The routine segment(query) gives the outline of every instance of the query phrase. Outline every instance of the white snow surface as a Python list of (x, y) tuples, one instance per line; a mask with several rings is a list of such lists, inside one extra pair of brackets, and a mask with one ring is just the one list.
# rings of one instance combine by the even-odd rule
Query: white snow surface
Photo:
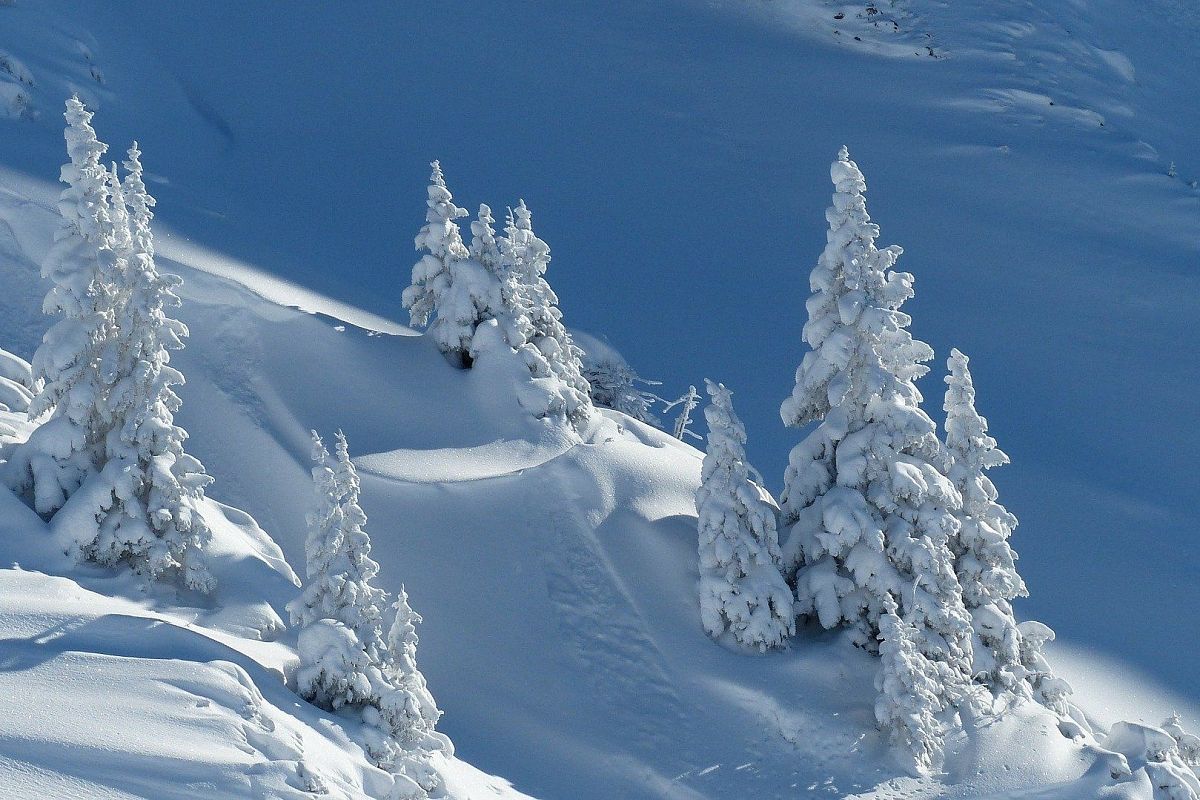
[[(143, 588), (130, 578), (66, 562), (43, 522), (3, 490), (0, 499), (0, 790), (12, 798), (304, 797), (318, 785), (332, 798), (384, 797), (391, 779), (370, 766), (335, 718), (304, 704), (283, 683), (295, 662), (294, 635), (279, 630), (285, 604), (297, 594), (290, 564), (303, 564), (304, 514), (309, 500), (308, 431), (344, 429), (356, 448), (381, 584), (393, 592), (403, 583), (420, 615), (420, 663), (457, 756), (439, 764), (453, 797), (715, 800), (733, 797), (990, 798), (1153, 798), (1152, 780), (1133, 758), (1128, 777), (1112, 778), (1113, 758), (1061, 736), (1054, 718), (1032, 704), (949, 743), (945, 774), (920, 779), (904, 773), (873, 726), (875, 660), (836, 635), (806, 628), (786, 653), (748, 658), (707, 639), (696, 610), (695, 493), (702, 454), (661, 432), (606, 410), (579, 436), (534, 419), (522, 410), (516, 388), (478, 370), (454, 371), (429, 340), (365, 307), (398, 309), (423, 191), (425, 153), (412, 161), (413, 186), (386, 201), (395, 237), (392, 303), (369, 302), (374, 284), (356, 282), (354, 264), (315, 253), (327, 275), (300, 269), (300, 245), (245, 232), (275, 226), (301, 194), (279, 189), (272, 204), (255, 205), (245, 184), (274, 173), (220, 177), (228, 163), (245, 164), (239, 128), (206, 100), (204, 63), (184, 80), (163, 69), (153, 24), (129, 26), (147, 41), (74, 4), (20, 0), (0, 14), (0, 134), (0, 346), (28, 359), (45, 326), (37, 268), (53, 234), (62, 97), (74, 89), (98, 107), (96, 128), (117, 151), (139, 134), (152, 187), (160, 193), (159, 268), (183, 276), (181, 317), (193, 336), (172, 362), (188, 377), (178, 422), (192, 434), (187, 444), (216, 479), (205, 506), (219, 591), (203, 609)], [(1104, 173), (1071, 190), (1085, 196), (1090, 184), (1116, 180), (1137, 203), (1156, 204), (1162, 218), (1127, 221), (1156, 256), (1174, 247), (1195, 255), (1196, 200), (1184, 184), (1134, 168), (1162, 160), (1148, 141), (1169, 140), (1171, 129), (1152, 120), (1140, 139), (1131, 120), (1143, 116), (1122, 87), (1153, 72), (1122, 52), (1067, 42), (1055, 24), (1013, 23), (1008, 2), (983, 21), (984, 35), (924, 36), (948, 28), (940, 3), (900, 2), (901, 34), (878, 28), (847, 4), (838, 44), (828, 45), (836, 3), (795, 0), (761, 6), (762, 19), (830, 65), (903, 59), (931, 37), (938, 57), (897, 71), (936, 70), (941, 62), (1008, 62), (996, 43), (1060, 67), (1068, 96), (1049, 106), (1050, 87), (997, 85), (984, 92), (948, 90), (933, 103), (935, 118), (960, 134), (954, 148), (913, 133), (909, 122), (873, 143), (883, 152), (903, 142), (921, 163), (952, 166), (909, 199), (919, 206), (936, 188), (950, 192), (980, 159), (1002, 163), (1001, 176), (1044, 168), (1047, 153), (1068, 158), (1051, 175), (1070, 184), (1091, 139), (1063, 138), (1039, 151), (1038, 136), (1106, 125), (1119, 140)], [(1200, 702), (1109, 656), (1055, 643), (1048, 651), (1090, 714), (1106, 727), (1126, 718), (1157, 725), (1173, 709), (1190, 732), (1200, 729)], [(1010, 509), (1028, 519), (1016, 496), (1064, 504), (1108, 490), (1105, 501), (1172, 524), (1177, 507), (1066, 479), (1066, 492), (1005, 492)], [(788, 188), (814, 212), (807, 239), (788, 232), (805, 272), (817, 254), (826, 187), (817, 181)], [(985, 209), (1003, 208), (1020, 231), (1042, 223), (1011, 196), (1017, 178), (989, 186)], [(1130, 275), (1117, 287), (1086, 284), (1087, 292), (1130, 290), (1134, 298), (1120, 324), (1136, 329), (1152, 299)], [(172, 163), (152, 146), (194, 128), (197, 166)], [(1119, 91), (1100, 91), (1063, 64), (1063, 51), (1110, 71)], [(1098, 583), (1136, 611), (1140, 592), (1111, 565)], [(799, 354), (797, 323), (776, 387), (761, 407), (772, 415)], [(924, 277), (917, 275), (916, 325), (950, 295), (945, 288), (921, 304)], [(1021, 261), (1008, 276), (1022, 293), (1045, 277)], [(0, 412), (0, 443), (26, 435), (20, 416)], [(1168, 300), (1150, 318), (1188, 321), (1182, 300)], [(915, 259), (921, 246), (895, 235), (887, 205), (872, 212)], [(35, 114), (3, 111), (20, 82)], [(1192, 362), (1173, 372), (1168, 387), (1195, 386)], [(1102, 220), (1082, 208), (1083, 228), (1107, 242)], [(1059, 464), (1042, 460), (1026, 483), (1048, 482)], [(700, 136), (706, 147), (740, 149), (716, 132)], [(1189, 296), (1195, 277), (1179, 272), (1173, 297)], [(1023, 567), (1037, 565), (1038, 549), (1017, 543)], [(280, 131), (297, 122), (283, 105), (272, 111)], [(1052, 379), (1033, 384), (1040, 400), (1062, 387)], [(822, 150), (805, 172), (822, 173), (833, 153)], [(173, 201), (188, 233), (169, 234)], [(651, 375), (661, 368), (618, 342)], [(668, 5), (682, 20), (700, 12), (690, 5)], [(958, 306), (948, 316), (961, 323), (977, 310)], [(880, 180), (897, 204), (898, 177)], [(1075, 291), (1064, 281), (1044, 302)], [(1113, 435), (1136, 441), (1136, 426)], [(238, 32), (265, 30), (243, 19)], [(731, 13), (719, 2), (701, 13)], [(1180, 154), (1181, 171), (1200, 168)], [(226, 219), (253, 208), (254, 219)]]
[[(184, 796), (201, 785), (215, 797), (282, 796), (315, 774), (334, 797), (379, 792), (387, 781), (322, 713), (300, 702), (279, 679), (295, 660), (289, 636), (266, 643), (295, 587), (275, 541), (292, 563), (302, 563), (309, 427), (343, 426), (353, 441), (374, 442), (378, 452), (363, 457), (363, 497), (384, 587), (404, 585), (426, 622), (421, 626), (421, 667), (446, 714), (439, 728), (456, 741), (456, 756), (515, 782), (516, 788), (537, 797), (721, 798), (746, 792), (767, 796), (976, 797), (1064, 782), (1066, 794), (1091, 790), (1095, 757), (1059, 734), (1052, 717), (1031, 707), (997, 726), (986, 726), (948, 758), (954, 769), (938, 779), (913, 779), (893, 760), (873, 722), (875, 660), (836, 635), (806, 629), (787, 654), (757, 658), (731, 652), (706, 638), (696, 609), (695, 510), (701, 453), (665, 434), (609, 411), (573, 443), (522, 411), (515, 387), (488, 384), (488, 376), (450, 368), (432, 343), (420, 337), (384, 335), (271, 303), (243, 286), (166, 259), (185, 279), (183, 316), (194, 336), (176, 361), (189, 378), (180, 417), (216, 479), (211, 495), (251, 511), (272, 534), (268, 538), (248, 515), (209, 500), (218, 591), (211, 612), (165, 607), (127, 582), (56, 559), (42, 522), (6, 493), (2, 562), (23, 568), (0, 571), (8, 613), (0, 621), (18, 668), (4, 671), (8, 745), (0, 762), (0, 783), (29, 798), (70, 790), (84, 797)], [(473, 797), (518, 795), (456, 760), (445, 767), (448, 785)], [(184, 773), (154, 765), (187, 751), (192, 760)], [(103, 741), (101, 754), (66, 758), (63, 750)], [(1134, 777), (1110, 796), (1149, 797)], [(135, 733), (115, 740), (100, 733), (113, 725)], [(1198, 717), (1195, 706), (1180, 708), (1189, 724)], [(25, 208), (32, 222), (50, 210)]]

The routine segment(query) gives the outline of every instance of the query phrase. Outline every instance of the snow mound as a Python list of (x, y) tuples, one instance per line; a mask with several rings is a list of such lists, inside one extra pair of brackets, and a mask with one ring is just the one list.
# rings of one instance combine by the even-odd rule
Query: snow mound
[(464, 448), (402, 449), (364, 456), (356, 460), (364, 472), (400, 481), (431, 484), (479, 480), (518, 474), (524, 470), (539, 466), (564, 453), (573, 443), (565, 436), (553, 436), (544, 441), (532, 442), (525, 440), (500, 440), (486, 444)]

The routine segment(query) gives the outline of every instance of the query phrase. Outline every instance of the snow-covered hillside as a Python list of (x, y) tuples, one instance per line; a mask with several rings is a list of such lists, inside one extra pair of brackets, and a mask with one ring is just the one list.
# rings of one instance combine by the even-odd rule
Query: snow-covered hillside
[(496, 7), (454, 17), (383, 4), (358, 17), (312, 4), (272, 13), (235, 4), (179, 9), (127, 2), (116, 12), (24, 0), (0, 9), (0, 212), (0, 346), (29, 358), (45, 328), (37, 269), (54, 236), (63, 98), (75, 90), (98, 108), (97, 126), (116, 149), (138, 137), (158, 204), (159, 268), (180, 274), (190, 344), (172, 360), (187, 377), (179, 420), (215, 482), (205, 511), (216, 534), (221, 592), (207, 609), (179, 608), (102, 569), (76, 567), (59, 556), (41, 519), (2, 491), (1, 574), (0, 783), (12, 797), (380, 797), (390, 783), (334, 723), (284, 687), (295, 639), (279, 628), (303, 562), (310, 430), (344, 429), (355, 451), (383, 587), (406, 590), (423, 618), (420, 659), (458, 757), (440, 764), (451, 792), (464, 798), (966, 797), (1154, 797), (1155, 772), (1134, 730), (1107, 741), (1131, 767), (1061, 734), (1055, 717), (1033, 705), (949, 744), (948, 775), (914, 779), (891, 756), (873, 721), (875, 660), (835, 634), (803, 629), (787, 653), (750, 657), (713, 645), (701, 628), (696, 599), (696, 491), (701, 453), (648, 426), (606, 411), (578, 435), (529, 418), (507, 373), (453, 369), (428, 339), (405, 327), (400, 302), (422, 213), (425, 162), (440, 156), (460, 202), (504, 204), (524, 191), (556, 256), (550, 272), (570, 324), (605, 334), (640, 369), (676, 393), (708, 374), (735, 388), (753, 459), (775, 485), (797, 432), (773, 428), (800, 354), (806, 276), (822, 245), (828, 162), (844, 140), (870, 172), (872, 212), (918, 277), (913, 327), (943, 355), (952, 343), (971, 351), (985, 410), (1015, 463), (996, 478), (1022, 523), (1015, 542), (1033, 598), (1018, 610), (1049, 622), (1074, 645), (1049, 651), (1085, 709), (1105, 728), (1130, 717), (1156, 724), (1175, 709), (1191, 731), (1200, 727), (1194, 682), (1196, 595), (1187, 457), (1199, 442), (1177, 419), (1195, 418), (1195, 363), (1163, 354), (1192, 341), (1200, 217), (1182, 111), (1196, 96), (1175, 77), (1195, 71), (1194, 20), (1165, 0), (1138, 14), (1119, 1), (1056, 9), (1000, 2), (984, 12), (910, 0), (875, 16), (860, 6), (820, 3)]

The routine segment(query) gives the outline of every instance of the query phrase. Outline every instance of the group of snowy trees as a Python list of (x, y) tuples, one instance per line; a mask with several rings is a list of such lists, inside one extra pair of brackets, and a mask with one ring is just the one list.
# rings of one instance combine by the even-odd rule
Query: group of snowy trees
[[(760, 651), (785, 646), (798, 618), (852, 631), (855, 643), (881, 656), (877, 718), (925, 769), (937, 764), (944, 730), (962, 709), (987, 712), (1030, 697), (1065, 716), (1070, 688), (1050, 670), (1041, 649), (1054, 633), (1038, 622), (1016, 623), (1011, 603), (1027, 593), (1008, 542), (1017, 520), (1001, 506), (986, 470), (1008, 463), (974, 406), (975, 394), (966, 356), (954, 349), (948, 364), (945, 439), (925, 412), (915, 381), (926, 374), (933, 351), (909, 333), (910, 317), (899, 309), (913, 294), (913, 276), (894, 268), (902, 249), (875, 245), (879, 230), (866, 213), (864, 176), (843, 148), (830, 170), (834, 186), (827, 245), (813, 271), (804, 340), (810, 347), (796, 373), (795, 389), (780, 409), (785, 425), (814, 427), (791, 453), (779, 513), (744, 458), (745, 433), (725, 386), (708, 381), (708, 449), (698, 493), (701, 618), (710, 636)], [(594, 405), (610, 406), (646, 422), (656, 396), (635, 387), (636, 375), (625, 365), (586, 361), (563, 325), (556, 297), (545, 278), (550, 248), (535, 235), (524, 202), (508, 212), (504, 234), (497, 236), (489, 206), (481, 205), (467, 246), (456, 221), (467, 214), (455, 204), (436, 161), (428, 190), (426, 223), (415, 239), (421, 254), (403, 298), (414, 325), (424, 327), (452, 363), (466, 369), (491, 356), (513, 356), (528, 369), (529, 387), (521, 402), (537, 416), (582, 423)], [(664, 409), (680, 408), (673, 435), (685, 439), (700, 395), (694, 388)], [(787, 534), (781, 549), (776, 520)]]
[(412, 269), (411, 284), (404, 290), (402, 301), (414, 327), (424, 328), (453, 366), (469, 370), (482, 358), (512, 358), (529, 371), (519, 394), (522, 405), (539, 419), (563, 420), (580, 429), (596, 406), (614, 409), (651, 425), (660, 424), (651, 409), (659, 401), (667, 411), (679, 404), (683, 409), (676, 423), (675, 437), (696, 436), (687, 427), (699, 397), (694, 386), (679, 401), (668, 402), (641, 387), (658, 385), (641, 377), (626, 363), (603, 354), (587, 355), (573, 340), (563, 322), (558, 298), (545, 277), (550, 261), (550, 247), (533, 233), (531, 213), (522, 200), (507, 211), (503, 235), (497, 235), (491, 208), (483, 203), (470, 225), (471, 243), (465, 244), (458, 221), (468, 214), (454, 203), (439, 162), (434, 161), (427, 193), (426, 221), (414, 240), (421, 257)]
[(830, 171), (835, 190), (827, 215), (828, 242), (813, 271), (803, 338), (809, 348), (796, 372), (795, 388), (780, 408), (786, 426), (814, 426), (790, 454), (778, 518), (787, 535), (780, 549), (775, 512), (744, 464), (745, 430), (733, 412), (729, 390), (709, 381), (708, 448), (698, 494), (701, 620), (711, 636), (759, 651), (784, 645), (796, 618), (851, 631), (854, 642), (881, 657), (876, 714), (879, 725), (910, 752), (918, 769), (933, 769), (939, 761), (945, 729), (961, 719), (957, 712), (990, 713), (1029, 697), (1065, 716), (1070, 687), (1052, 672), (1041, 650), (1054, 633), (1039, 622), (1016, 623), (1011, 602), (1027, 594), (1008, 541), (1018, 520), (1001, 505), (986, 470), (1008, 463), (975, 407), (975, 393), (966, 356), (954, 349), (948, 363), (945, 438), (941, 441), (914, 382), (927, 373), (932, 350), (909, 333), (910, 317), (899, 309), (913, 294), (913, 276), (894, 269), (901, 248), (875, 246), (879, 230), (866, 213), (864, 177), (843, 147)]
[[(1054, 633), (1040, 622), (1017, 623), (1011, 602), (1028, 594), (1008, 541), (1018, 521), (999, 502), (987, 470), (1009, 463), (977, 411), (967, 356), (953, 349), (948, 362), (944, 438), (924, 410), (916, 381), (927, 373), (933, 350), (912, 337), (902, 305), (913, 296), (913, 275), (895, 269), (900, 247), (876, 247), (879, 230), (866, 213), (864, 177), (843, 147), (832, 167), (833, 194), (827, 243), (811, 275), (803, 338), (808, 348), (780, 414), (788, 427), (813, 426), (791, 453), (778, 508), (745, 456), (746, 432), (725, 385), (706, 380), (708, 439), (697, 496), (701, 622), (711, 637), (758, 653), (785, 647), (801, 620), (850, 631), (855, 643), (880, 657), (875, 718), (921, 771), (938, 767), (946, 732), (968, 715), (994, 713), (1031, 698), (1065, 718), (1071, 689), (1048, 665), (1042, 648)], [(209, 533), (199, 507), (211, 478), (184, 448), (187, 434), (174, 423), (183, 376), (168, 363), (189, 332), (169, 311), (179, 306), (178, 277), (158, 273), (151, 224), (155, 202), (147, 190), (137, 143), (128, 150), (123, 176), (101, 161), (108, 147), (97, 139), (88, 109), (72, 97), (65, 112), (69, 162), (62, 168), (61, 223), (42, 272), (52, 284), (43, 308), (56, 318), (34, 356), (31, 375), (13, 386), (37, 426), (2, 467), (3, 480), (76, 545), (78, 557), (206, 593), (216, 586), (204, 559)], [(435, 727), (441, 714), (416, 664), (416, 615), (402, 587), (392, 604), (378, 587), (356, 469), (341, 431), (333, 455), (312, 432), (314, 505), (307, 518), (306, 581), (288, 610), (298, 634), (297, 692), (325, 710), (362, 719), (368, 755), (395, 775), (394, 800), (442, 793), (430, 756), (453, 749)], [(638, 376), (623, 363), (585, 358), (563, 324), (557, 297), (545, 278), (551, 255), (523, 201), (508, 211), (501, 236), (488, 206), (481, 204), (466, 245), (457, 222), (463, 217), (435, 160), (427, 194), (426, 222), (414, 241), (421, 254), (402, 304), (454, 365), (467, 370), (491, 358), (508, 358), (525, 377), (520, 402), (535, 416), (581, 427), (600, 404), (652, 423), (655, 396), (637, 387)], [(685, 439), (701, 395), (693, 388), (665, 408), (681, 407), (673, 435)], [(1174, 724), (1170, 730), (1188, 759), (1200, 760), (1200, 742)]]
[[(122, 176), (101, 161), (107, 150), (91, 126), (92, 114), (76, 97), (66, 103), (68, 163), (62, 168), (61, 222), (42, 272), (52, 284), (43, 307), (56, 318), (35, 354), (30, 372), (15, 356), (0, 356), (0, 390), (8, 408), (23, 409), (35, 426), (27, 440), (9, 448), (2, 472), (3, 480), (75, 546), (78, 558), (109, 566), (124, 565), (143, 578), (209, 594), (216, 587), (204, 555), (210, 535), (200, 507), (210, 478), (199, 461), (185, 453), (186, 432), (174, 423), (183, 376), (169, 364), (171, 351), (181, 349), (189, 330), (168, 312), (179, 305), (177, 276), (158, 273), (151, 224), (155, 202), (147, 190), (137, 143), (129, 149)], [(366, 750), (375, 763), (395, 774), (391, 800), (411, 800), (444, 794), (429, 756), (453, 751), (449, 739), (434, 730), (440, 713), (416, 664), (416, 615), (401, 588), (384, 634), (386, 594), (371, 583), (379, 568), (371, 558), (358, 477), (340, 431), (333, 457), (313, 433), (315, 506), (308, 518), (305, 585), (289, 610), (298, 633), (297, 692), (318, 706), (362, 719)], [(450, 219), (456, 211), (434, 185), (430, 190), (430, 223), (424, 230), (431, 290), (443, 286), (432, 261), (463, 271), (450, 257), (464, 254), (448, 228), (437, 229), (438, 213)], [(540, 309), (529, 335), (539, 352), (558, 352), (537, 337), (563, 332), (543, 322), (555, 309)], [(520, 264), (535, 251), (542, 271), (548, 256), (520, 234)], [(448, 323), (440, 328), (446, 342), (470, 349)], [(513, 230), (528, 230), (528, 216), (520, 207)]]
[(529, 371), (521, 403), (537, 417), (564, 419), (580, 427), (593, 411), (588, 381), (583, 377), (582, 354), (563, 324), (558, 299), (545, 277), (550, 261), (550, 247), (533, 233), (531, 215), (523, 200), (507, 212), (504, 235), (497, 237), (490, 207), (481, 204), (476, 218), (471, 224), (471, 243), (465, 246), (457, 220), (468, 213), (455, 205), (438, 162), (434, 161), (428, 190), (426, 222), (414, 240), (422, 256), (413, 268), (411, 285), (403, 292), (403, 304), (414, 326), (424, 327), (452, 364), (469, 369), (477, 360), (491, 356), (517, 358)]
[(391, 770), (396, 778), (394, 800), (424, 797), (440, 788), (440, 778), (427, 759), (433, 752), (453, 753), (449, 739), (434, 729), (441, 714), (416, 663), (417, 638), (414, 625), (422, 620), (411, 608), (403, 586), (391, 608), (391, 621), (384, 633), (386, 594), (372, 583), (380, 567), (370, 556), (371, 544), (365, 529), (367, 518), (359, 503), (360, 483), (344, 434), (338, 432), (333, 457), (314, 430), (312, 437), (314, 505), (307, 517), (308, 530), (305, 543), (306, 577), (302, 593), (288, 607), (292, 624), (298, 628), (300, 667), (297, 673), (298, 691), (304, 698), (329, 711), (359, 715), (367, 727), (367, 751), (378, 765)]
[(101, 161), (108, 147), (98, 140), (91, 124), (92, 115), (76, 97), (67, 102), (65, 135), (70, 159), (61, 172), (66, 185), (58, 204), (62, 219), (42, 272), (52, 283), (43, 309), (58, 318), (44, 336), (32, 362), (38, 389), (29, 406), (29, 418), (40, 422), (27, 441), (14, 449), (2, 471), (5, 481), (77, 544), (79, 557), (107, 565), (124, 563), (146, 578), (178, 578), (188, 588), (208, 592), (215, 584), (202, 555), (209, 533), (197, 506), (210, 479), (199, 462), (184, 451), (186, 433), (172, 421), (181, 402), (173, 387), (183, 383), (183, 376), (169, 364), (169, 351), (181, 349), (188, 329), (168, 312), (179, 305), (177, 277), (157, 272), (151, 223), (154, 200), (146, 189), (137, 143), (128, 150), (124, 178)]

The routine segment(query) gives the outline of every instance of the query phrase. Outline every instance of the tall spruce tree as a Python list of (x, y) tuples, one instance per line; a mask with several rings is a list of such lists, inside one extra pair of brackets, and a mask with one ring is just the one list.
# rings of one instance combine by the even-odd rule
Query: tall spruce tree
[(380, 722), (394, 746), (386, 749), (392, 770), (415, 785), (415, 789), (398, 779), (399, 787), (418, 798), (437, 792), (441, 785), (441, 779), (428, 760), (432, 753), (441, 752), (448, 756), (453, 754), (453, 746), (449, 738), (434, 729), (441, 713), (416, 663), (417, 637), (415, 625), (423, 619), (410, 608), (406, 591), (402, 585), (393, 607), (393, 622), (389, 629), (383, 671), (388, 686), (379, 696)]
[[(500, 286), (496, 275), (472, 255), (463, 243), (459, 227), (455, 220), (466, 215), (466, 210), (455, 206), (438, 162), (434, 160), (427, 195), (427, 220), (415, 239), (416, 248), (425, 252), (412, 270), (412, 282), (403, 295), (403, 306), (409, 310), (412, 325), (426, 327), (442, 352), (457, 366), (470, 367), (474, 356), (473, 343), (476, 329), (484, 321), (493, 318), (500, 303)], [(493, 254), (480, 252), (487, 258)]]
[(762, 499), (759, 487), (751, 481), (744, 450), (746, 431), (733, 409), (731, 392), (722, 384), (705, 379), (710, 401), (704, 412), (709, 428), (707, 452), (702, 465), (701, 484), (695, 496), (698, 515), (701, 620), (706, 631), (716, 640), (728, 634), (737, 645), (760, 651), (782, 647), (794, 630), (793, 596), (781, 573), (774, 508)]
[(976, 635), (973, 673), (996, 692), (1006, 691), (1026, 696), (1030, 691), (1021, 662), (1020, 636), (1010, 601), (1029, 594), (1015, 566), (1016, 557), (1008, 542), (1018, 520), (997, 501), (997, 490), (985, 471), (1010, 463), (1007, 455), (997, 447), (995, 439), (988, 434), (987, 420), (976, 412), (973, 381), (965, 354), (954, 348), (948, 361), (944, 409), (946, 413), (946, 445), (952, 460), (949, 475), (963, 499), (959, 532), (952, 540), (956, 571)]
[(475, 260), (492, 274), (499, 276), (501, 268), (501, 256), (494, 226), (495, 222), (490, 206), (481, 203), (475, 220), (471, 222), (472, 239), (468, 251), (471, 258)]
[(402, 585), (393, 606), (393, 620), (387, 635), (385, 656), (383, 660), (385, 674), (395, 689), (383, 698), (382, 707), (383, 715), (398, 741), (419, 743), (428, 749), (442, 750), (450, 747), (447, 738), (433, 735), (438, 721), (442, 714), (427, 687), (426, 680), (418, 668), (416, 658), (418, 641), (416, 627), (423, 619), (410, 607), (406, 590)]
[(182, 374), (169, 365), (171, 350), (181, 349), (189, 330), (166, 310), (181, 305), (175, 290), (181, 282), (177, 276), (157, 272), (151, 223), (154, 200), (145, 188), (137, 143), (129, 150), (124, 185), (118, 183), (115, 169), (110, 173), (112, 205), (122, 233), (116, 238), (124, 267), (113, 286), (114, 326), (99, 359), (106, 384), (101, 411), (107, 426), (103, 468), (94, 482), (99, 501), (89, 509), (72, 509), (73, 535), (87, 558), (108, 565), (127, 563), (138, 573), (155, 579), (177, 574), (188, 587), (209, 592), (215, 583), (204, 562), (203, 549), (210, 535), (197, 506), (211, 480), (198, 460), (183, 451), (187, 433), (173, 422), (181, 402), (173, 387), (185, 383)]
[(426, 326), (435, 313), (440, 297), (449, 289), (450, 265), (455, 259), (466, 258), (468, 254), (462, 241), (460, 229), (455, 220), (466, 215), (466, 210), (456, 206), (446, 184), (439, 162), (435, 160), (431, 164), (432, 171), (427, 192), (427, 208), (426, 223), (415, 237), (415, 247), (424, 253), (413, 268), (411, 285), (403, 292), (403, 307), (409, 311), (412, 324), (418, 327)]
[(544, 276), (550, 261), (550, 247), (533, 233), (530, 211), (522, 199), (509, 214), (505, 237), (501, 243), (502, 269), (513, 309), (518, 318), (513, 330), (521, 339), (509, 342), (524, 359), (533, 377), (545, 390), (534, 413), (541, 417), (561, 415), (575, 425), (581, 425), (591, 414), (590, 388), (583, 375), (582, 352), (573, 342), (563, 323), (557, 296)]
[(306, 581), (300, 596), (287, 606), (294, 625), (299, 626), (297, 688), (302, 697), (326, 709), (361, 714), (365, 748), (376, 765), (396, 773), (398, 790), (406, 797), (424, 797), (439, 788), (441, 778), (428, 762), (431, 752), (454, 752), (449, 739), (434, 730), (440, 713), (417, 666), (415, 624), (421, 620), (409, 606), (402, 588), (388, 636), (384, 638), (382, 611), (387, 596), (373, 584), (379, 566), (370, 558), (370, 542), (365, 530), (366, 516), (359, 504), (360, 481), (350, 457), (346, 437), (339, 431), (333, 458), (315, 431), (312, 435), (314, 506), (308, 517), (306, 548)]
[[(889, 595), (899, 601), (903, 618), (916, 627), (917, 647), (923, 655), (949, 665), (965, 686), (971, 667), (971, 629), (948, 542), (958, 529), (959, 494), (943, 472), (945, 455), (931, 419), (920, 409), (921, 396), (913, 381), (926, 373), (932, 349), (910, 336), (910, 317), (898, 309), (913, 295), (911, 274), (894, 270), (900, 247), (876, 248), (879, 230), (866, 213), (863, 175), (843, 147), (830, 170), (836, 193), (826, 215), (829, 226), (827, 245), (810, 277), (812, 291), (803, 336), (810, 349), (797, 370), (794, 392), (781, 406), (781, 417), (789, 427), (820, 423), (791, 453), (782, 498), (783, 521), (792, 531), (784, 549), (785, 572), (795, 581), (797, 613), (817, 619), (826, 628), (848, 626), (861, 646), (877, 649), (880, 616)], [(963, 688), (947, 685), (947, 693)]]
[(380, 567), (370, 556), (371, 542), (365, 530), (366, 516), (359, 504), (360, 481), (349, 456), (347, 442), (342, 431), (337, 434), (336, 457), (331, 457), (317, 433), (312, 431), (314, 506), (307, 518), (308, 532), (306, 539), (306, 581), (301, 595), (288, 606), (293, 625), (303, 627), (321, 619), (333, 620), (345, 626), (353, 635), (372, 663), (379, 664), (384, 650), (382, 623), (383, 592), (372, 584)]
[(124, 213), (124, 208), (114, 209), (108, 172), (101, 160), (108, 146), (98, 140), (91, 124), (92, 114), (76, 96), (66, 102), (66, 140), (69, 160), (61, 169), (61, 181), (67, 184), (57, 204), (62, 219), (42, 268), (42, 276), (53, 283), (42, 306), (45, 313), (59, 317), (46, 333), (33, 358), (34, 377), (43, 383), (28, 409), (31, 420), (49, 414), (23, 445), (15, 449), (3, 470), (6, 484), (30, 498), (36, 511), (44, 515), (54, 514), (102, 463), (106, 426), (100, 410), (105, 387), (98, 359), (114, 327), (112, 289), (123, 266), (119, 254), (114, 213)]

